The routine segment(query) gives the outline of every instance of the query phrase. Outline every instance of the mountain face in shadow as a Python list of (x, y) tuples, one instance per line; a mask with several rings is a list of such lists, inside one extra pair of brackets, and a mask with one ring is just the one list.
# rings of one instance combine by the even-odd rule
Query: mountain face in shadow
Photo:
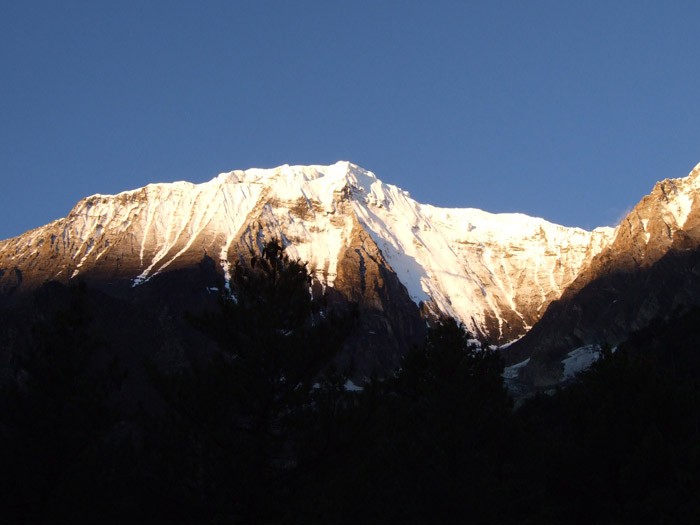
[(545, 387), (557, 384), (571, 377), (565, 362), (578, 349), (588, 348), (595, 352), (605, 347), (613, 348), (628, 337), (631, 332), (643, 329), (654, 318), (670, 318), (700, 303), (700, 170), (697, 166), (687, 178), (659, 181), (650, 194), (643, 198), (617, 227), (611, 243), (592, 259), (557, 301), (553, 302), (537, 325), (520, 340), (513, 344), (504, 354), (510, 365), (529, 358), (528, 362), (518, 370), (521, 381), (536, 387)]

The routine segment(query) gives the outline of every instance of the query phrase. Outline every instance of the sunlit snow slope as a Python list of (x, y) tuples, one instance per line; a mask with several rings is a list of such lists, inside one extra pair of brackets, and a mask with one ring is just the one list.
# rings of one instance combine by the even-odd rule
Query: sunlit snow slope
[(184, 182), (151, 185), (112, 196), (94, 195), (79, 202), (66, 218), (0, 243), (0, 275), (4, 289), (28, 287), (51, 279), (66, 280), (80, 276), (96, 279), (128, 279), (136, 287), (163, 272), (195, 264), (206, 255), (217, 261), (226, 277), (237, 255), (273, 236), (283, 239), (292, 255), (307, 261), (321, 287), (343, 287), (338, 280), (339, 258), (358, 242), (360, 232), (366, 232), (404, 286), (412, 300), (427, 314), (445, 314), (455, 316), (474, 332), (497, 343), (522, 335), (599, 251), (610, 242), (612, 230), (605, 227), (592, 232), (555, 225), (544, 220), (517, 214), (492, 214), (474, 209), (445, 209), (419, 204), (397, 186), (383, 184), (374, 174), (346, 161), (330, 166), (284, 166), (270, 170), (254, 169), (224, 173), (208, 182), (196, 185)]

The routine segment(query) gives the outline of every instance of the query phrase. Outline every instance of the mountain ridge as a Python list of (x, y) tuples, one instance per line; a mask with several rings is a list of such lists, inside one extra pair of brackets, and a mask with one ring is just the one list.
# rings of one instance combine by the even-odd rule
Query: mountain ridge
[(520, 360), (529, 359), (518, 368), (518, 376), (531, 386), (545, 388), (559, 383), (567, 378), (565, 361), (578, 351), (590, 354), (592, 359), (604, 347), (612, 348), (625, 341), (629, 333), (643, 329), (654, 319), (666, 319), (700, 303), (700, 163), (686, 177), (662, 180), (656, 183), (651, 192), (640, 200), (615, 229), (611, 242), (592, 258), (558, 300), (551, 303), (535, 328), (511, 346), (505, 356), (507, 364), (514, 365)]
[(493, 214), (472, 208), (448, 209), (418, 203), (397, 186), (382, 183), (373, 173), (345, 160), (330, 166), (282, 166), (272, 169), (233, 170), (200, 184), (182, 182), (153, 184), (114, 195), (93, 195), (78, 202), (67, 217), (0, 243), (0, 268), (6, 269), (0, 284), (6, 291), (13, 286), (7, 276), (14, 268), (24, 275), (17, 289), (53, 279), (64, 281), (79, 277), (106, 280), (129, 280), (136, 286), (167, 270), (194, 264), (206, 254), (217, 261), (226, 280), (237, 255), (260, 244), (262, 238), (280, 237), (291, 255), (307, 262), (322, 289), (336, 286), (339, 258), (359, 228), (366, 231), (415, 304), (431, 315), (449, 315), (458, 318), (475, 334), (494, 343), (503, 343), (523, 335), (537, 320), (548, 304), (559, 296), (586, 263), (606, 245), (613, 230), (603, 227), (590, 232), (577, 228), (569, 228), (520, 214)]

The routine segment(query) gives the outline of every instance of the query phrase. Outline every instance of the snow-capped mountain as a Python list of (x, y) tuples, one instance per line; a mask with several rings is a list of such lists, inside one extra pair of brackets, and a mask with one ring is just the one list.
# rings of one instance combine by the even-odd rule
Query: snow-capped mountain
[(385, 297), (389, 279), (397, 279), (395, 294), (404, 294), (424, 315), (443, 314), (457, 317), (473, 332), (492, 343), (503, 343), (523, 335), (601, 251), (622, 234), (603, 227), (590, 232), (561, 226), (520, 214), (493, 214), (475, 209), (445, 209), (418, 203), (398, 187), (382, 183), (374, 174), (346, 161), (330, 166), (289, 166), (224, 173), (201, 185), (182, 182), (152, 185), (114, 195), (95, 195), (81, 200), (67, 217), (0, 243), (0, 291), (9, 294), (28, 290), (50, 280), (67, 281), (80, 277), (93, 282), (127, 282), (135, 288), (173, 270), (194, 266), (206, 256), (214, 260), (226, 280), (232, 264), (241, 253), (274, 236), (283, 240), (290, 254), (308, 263), (320, 291), (334, 291), (354, 300), (380, 292), (382, 309), (398, 301)]
[(667, 179), (657, 183), (649, 195), (645, 196), (617, 226), (609, 243), (587, 264), (558, 301), (552, 303), (540, 322), (523, 338), (511, 346), (504, 355), (510, 364), (529, 358), (527, 362), (517, 367), (518, 375), (525, 381), (535, 386), (546, 386), (558, 383), (572, 376), (574, 361), (580, 362), (575, 371), (586, 367), (599, 356), (602, 345), (612, 348), (628, 338), (630, 332), (644, 328), (655, 318), (668, 318), (700, 303), (700, 163), (685, 178)]

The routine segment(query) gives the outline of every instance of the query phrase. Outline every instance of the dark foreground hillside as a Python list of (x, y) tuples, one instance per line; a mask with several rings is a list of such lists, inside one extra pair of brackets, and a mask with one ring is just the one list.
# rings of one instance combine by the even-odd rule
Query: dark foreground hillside
[(176, 359), (148, 350), (158, 339), (144, 335), (144, 347), (114, 353), (115, 337), (95, 313), (94, 293), (81, 285), (70, 288), (56, 285), (37, 294), (30, 309), (4, 311), (0, 330), (2, 368), (0, 400), (0, 509), (5, 523), (540, 523), (698, 523), (700, 511), (700, 311), (685, 312), (638, 333), (563, 391), (531, 400), (515, 411), (503, 385), (501, 356), (469, 347), (466, 331), (450, 319), (436, 324), (392, 376), (371, 380), (358, 391), (332, 359), (357, 322), (352, 311), (331, 314), (309, 298), (307, 270), (271, 244), (263, 254), (234, 273), (235, 301), (224, 298), (206, 314), (174, 316), (172, 322), (187, 325), (194, 335), (179, 342), (183, 351)]

